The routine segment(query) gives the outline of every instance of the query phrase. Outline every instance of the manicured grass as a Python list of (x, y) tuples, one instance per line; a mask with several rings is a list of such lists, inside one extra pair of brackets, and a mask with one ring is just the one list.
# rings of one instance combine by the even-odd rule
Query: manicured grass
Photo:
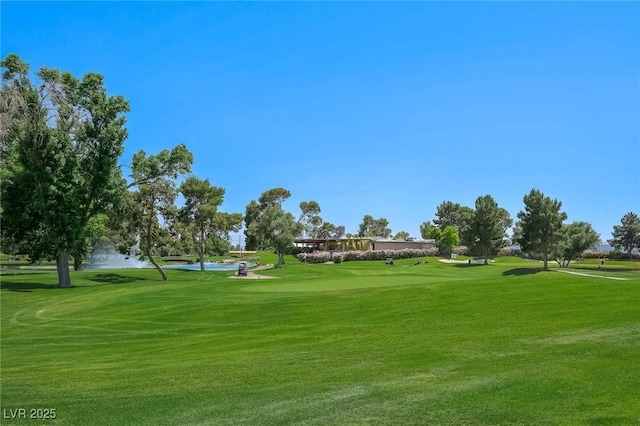
[[(640, 269), (632, 263), (607, 271), (573, 270), (628, 279), (618, 281), (539, 270), (539, 263), (507, 258), (490, 265), (445, 264), (431, 258), (428, 264), (415, 265), (409, 258), (387, 267), (383, 262), (351, 262), (333, 265), (307, 265), (290, 258), (285, 268), (261, 272), (281, 278), (269, 280), (232, 280), (229, 272), (167, 271), (170, 281), (164, 284), (155, 270), (73, 271), (74, 289), (57, 289), (55, 272), (7, 271), (1, 277), (1, 401), (4, 417), (17, 408), (56, 408), (56, 419), (45, 423), (86, 425), (261, 424), (488, 424), (638, 425), (640, 416)], [(2, 418), (2, 424), (29, 424), (28, 420)]]

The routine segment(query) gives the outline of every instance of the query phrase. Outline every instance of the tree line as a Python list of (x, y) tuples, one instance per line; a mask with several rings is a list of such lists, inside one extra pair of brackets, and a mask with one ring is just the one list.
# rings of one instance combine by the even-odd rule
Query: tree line
[[(422, 238), (435, 240), (442, 254), (447, 255), (458, 243), (467, 246), (472, 254), (483, 257), (486, 264), (489, 257), (496, 255), (500, 249), (508, 245), (519, 245), (522, 251), (533, 257), (543, 259), (545, 271), (551, 258), (562, 267), (566, 267), (587, 250), (596, 248), (601, 242), (600, 236), (589, 223), (582, 221), (566, 223), (567, 215), (562, 209), (562, 203), (556, 199), (552, 199), (535, 188), (523, 197), (524, 209), (517, 213), (517, 220), (514, 222), (506, 210), (499, 207), (490, 195), (480, 196), (475, 203), (475, 209), (449, 201), (443, 201), (438, 207), (433, 221), (421, 223), (420, 230)], [(630, 212), (622, 217), (621, 224), (613, 227), (612, 238), (607, 241), (617, 250), (624, 250), (631, 260), (633, 248), (640, 248), (640, 219), (637, 214)], [(509, 238), (507, 231), (511, 228), (512, 233)]]
[[(78, 79), (69, 73), (43, 67), (36, 72), (34, 82), (29, 75), (29, 65), (12, 53), (0, 62), (3, 70), (0, 104), (0, 208), (3, 251), (30, 255), (31, 260), (56, 259), (59, 287), (71, 287), (68, 264), (72, 258), (75, 269), (97, 248), (117, 248), (123, 253), (138, 242), (142, 254), (151, 262), (165, 281), (167, 276), (155, 258), (159, 255), (196, 253), (202, 270), (206, 255), (227, 253), (231, 247), (229, 235), (244, 228), (245, 248), (249, 250), (272, 248), (278, 255), (277, 267), (281, 266), (296, 237), (332, 238), (337, 236), (338, 227), (322, 219), (320, 205), (315, 201), (302, 201), (297, 217), (283, 209), (283, 202), (292, 195), (285, 188), (274, 188), (266, 191), (246, 206), (244, 214), (220, 211), (226, 190), (191, 174), (193, 155), (183, 143), (151, 156), (142, 150), (134, 154), (126, 175), (119, 163), (127, 136), (125, 115), (130, 105), (122, 96), (108, 96), (102, 75), (91, 72)], [(545, 270), (549, 258), (560, 259), (564, 267), (583, 251), (599, 242), (599, 237), (587, 222), (564, 223), (567, 217), (561, 210), (561, 203), (534, 189), (524, 197), (524, 207), (514, 225), (509, 213), (487, 195), (478, 198), (473, 209), (447, 200), (437, 207), (435, 220), (420, 225), (421, 237), (435, 239), (442, 255), (461, 243), (486, 261), (507, 243), (507, 230), (513, 225), (512, 242), (520, 244), (523, 250), (543, 257)], [(640, 245), (640, 221), (635, 213), (628, 213), (614, 229), (612, 244), (630, 251)], [(347, 238), (380, 236), (390, 231), (388, 219), (365, 215), (356, 234), (345, 234)], [(404, 239), (410, 235), (401, 230), (393, 238)], [(175, 203), (178, 193), (184, 197), (181, 208)]]
[[(36, 82), (29, 77), (29, 65), (14, 54), (9, 54), (1, 63), (3, 70), (0, 104), (1, 206), (3, 251), (28, 254), (32, 260), (56, 259), (59, 287), (70, 287), (69, 260), (73, 258), (75, 267), (79, 268), (85, 258), (98, 247), (117, 248), (124, 252), (138, 240), (141, 252), (157, 269), (165, 281), (167, 276), (154, 257), (165, 245), (178, 246), (181, 253), (196, 251), (202, 266), (205, 250), (221, 246), (221, 251), (228, 250), (228, 233), (240, 230), (243, 216), (239, 213), (229, 213), (218, 211), (226, 191), (190, 174), (194, 157), (183, 144), (151, 156), (142, 150), (134, 155), (126, 177), (117, 162), (123, 153), (127, 136), (125, 113), (129, 112), (129, 103), (121, 96), (108, 96), (101, 74), (89, 73), (79, 79), (68, 73), (44, 67), (35, 73)], [(178, 192), (184, 196), (185, 202), (182, 208), (174, 206)], [(188, 176), (180, 186), (176, 185), (177, 177)]]

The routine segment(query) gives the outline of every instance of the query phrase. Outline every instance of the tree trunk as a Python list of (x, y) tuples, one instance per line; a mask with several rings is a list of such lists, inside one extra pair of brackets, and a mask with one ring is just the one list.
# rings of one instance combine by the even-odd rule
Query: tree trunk
[(275, 264), (275, 268), (281, 268), (284, 263), (284, 253), (278, 252), (278, 260), (276, 266)]
[(69, 253), (65, 251), (62, 251), (57, 254), (56, 262), (58, 277), (58, 288), (68, 288), (72, 287), (70, 276), (69, 265)]
[(543, 270), (548, 271), (548, 255), (546, 251), (546, 249), (544, 255), (543, 260), (544, 258)]
[(155, 260), (151, 254), (150, 253), (146, 255), (148, 256), (150, 262), (151, 262), (161, 275), (163, 281), (168, 281), (168, 278), (165, 272), (162, 268)]
[(200, 235), (200, 239), (198, 243), (198, 253), (200, 266), (200, 270), (201, 272), (205, 272), (204, 259), (204, 251), (205, 245), (204, 236), (204, 232), (201, 231)]
[(151, 241), (151, 226), (150, 221), (147, 230), (147, 235), (145, 239), (145, 249), (143, 252), (149, 259), (149, 260), (159, 272), (161, 276), (163, 281), (168, 281), (168, 278), (165, 272), (157, 262), (156, 262), (151, 253), (152, 246)]
[(74, 255), (74, 270), (77, 270), (75, 271), (82, 269), (82, 261), (83, 261), (82, 257), (78, 255)]

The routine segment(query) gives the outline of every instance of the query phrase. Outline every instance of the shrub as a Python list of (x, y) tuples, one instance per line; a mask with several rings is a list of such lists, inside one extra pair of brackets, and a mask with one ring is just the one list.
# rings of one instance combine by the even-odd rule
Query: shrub
[(340, 252), (317, 251), (310, 253), (301, 253), (296, 256), (301, 262), (312, 263), (324, 263), (332, 260), (336, 263), (341, 263), (345, 261), (385, 260), (388, 258), (399, 259), (420, 257), (433, 256), (438, 254), (438, 248), (418, 249), (405, 248), (400, 250), (369, 250), (363, 251), (359, 250)]
[(314, 263), (312, 264), (320, 263), (324, 263), (330, 260), (331, 253), (324, 251), (317, 251), (310, 253), (300, 253), (296, 255), (299, 260), (306, 263)]
[(608, 259), (611, 252), (607, 251), (587, 251), (583, 253), (581, 257), (584, 258), (606, 259)]
[(522, 254), (522, 250), (511, 247), (504, 247), (499, 250), (499, 255), (502, 256), (515, 256), (520, 257)]
[(632, 252), (631, 254), (631, 258), (629, 258), (629, 253), (626, 251), (623, 252), (619, 250), (614, 250), (610, 252), (609, 253), (609, 259), (614, 260), (637, 260), (640, 258), (640, 254)]
[(313, 252), (313, 248), (311, 247), (293, 247), (290, 254), (297, 256), (298, 254), (305, 253), (309, 253)]
[(457, 246), (452, 249), (452, 252), (457, 255), (468, 255), (470, 251), (468, 247), (466, 246), (460, 245), (462, 246)]

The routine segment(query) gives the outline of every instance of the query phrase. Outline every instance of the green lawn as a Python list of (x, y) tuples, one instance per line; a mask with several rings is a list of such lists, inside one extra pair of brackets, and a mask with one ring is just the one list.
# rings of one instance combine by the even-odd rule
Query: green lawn
[[(638, 263), (626, 263), (599, 271), (595, 262), (572, 270), (589, 276), (539, 271), (540, 263), (504, 258), (488, 266), (445, 264), (431, 258), (428, 264), (414, 265), (414, 260), (401, 260), (391, 267), (381, 262), (351, 262), (333, 265), (305, 265), (291, 258), (283, 269), (262, 272), (281, 278), (269, 280), (232, 280), (229, 272), (167, 271), (170, 281), (164, 284), (155, 270), (72, 271), (73, 289), (57, 289), (55, 271), (5, 270), (1, 277), (1, 390), (2, 424), (153, 425), (369, 424), (532, 425), (640, 425), (640, 271)], [(18, 409), (56, 409), (56, 419), (43, 421), (7, 418)]]

